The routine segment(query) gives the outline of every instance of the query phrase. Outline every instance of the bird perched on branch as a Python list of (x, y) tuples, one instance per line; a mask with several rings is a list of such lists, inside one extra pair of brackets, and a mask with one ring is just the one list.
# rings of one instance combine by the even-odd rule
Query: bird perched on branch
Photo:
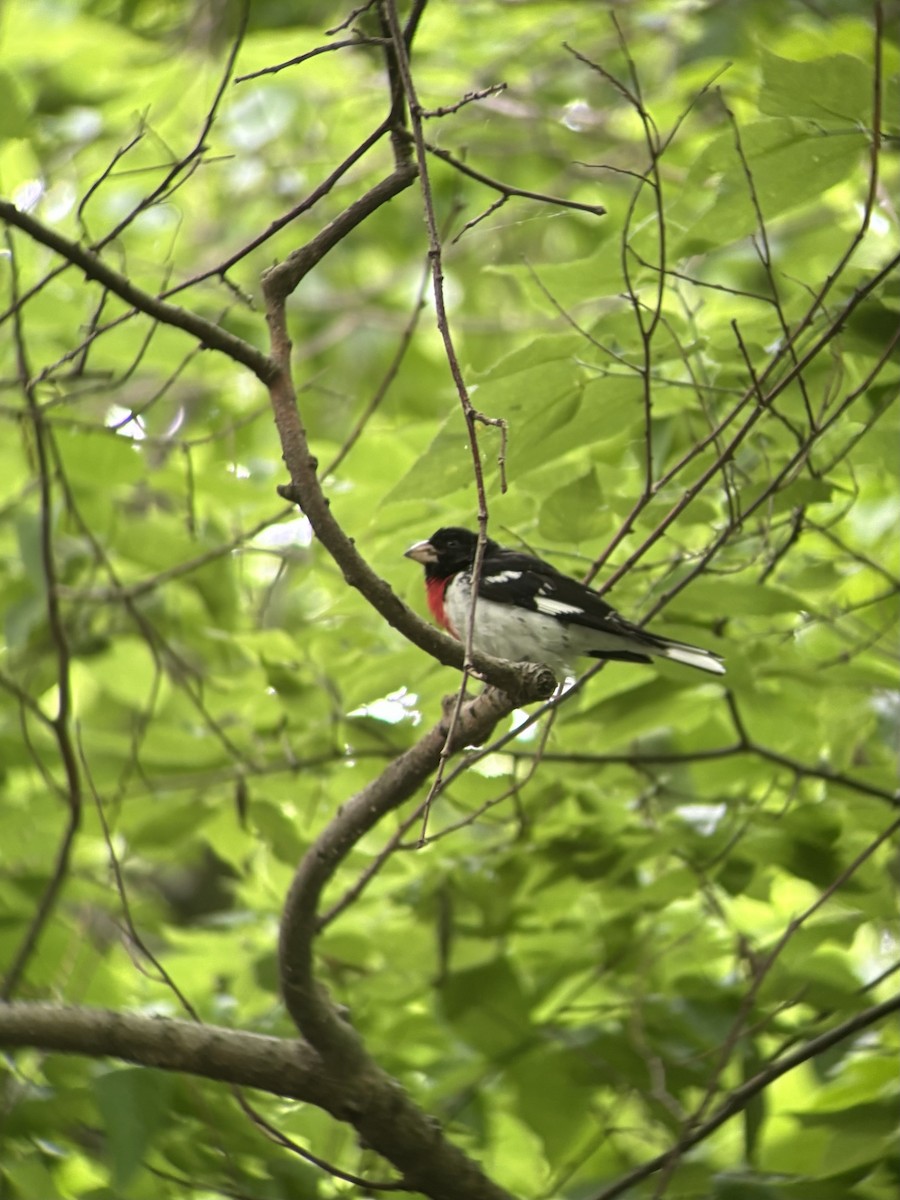
[[(545, 663), (558, 672), (568, 669), (573, 659), (582, 656), (627, 662), (649, 662), (655, 656), (717, 674), (726, 673), (720, 656), (710, 651), (656, 635), (627, 621), (589, 587), (565, 575), (543, 560), (486, 540), (476, 606), (473, 649), (502, 659)], [(424, 565), (428, 606), (437, 624), (458, 640), (465, 641), (471, 609), (477, 534), (460, 527), (439, 528), (429, 539), (414, 544), (404, 555)]]

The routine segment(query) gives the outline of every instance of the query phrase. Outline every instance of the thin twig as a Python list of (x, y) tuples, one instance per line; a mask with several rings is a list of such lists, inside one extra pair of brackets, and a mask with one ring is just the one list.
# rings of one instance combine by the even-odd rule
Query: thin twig
[(49, 433), (45, 426), (30, 375), (19, 291), (17, 258), (11, 234), (7, 231), (6, 242), (11, 268), (10, 272), (15, 346), (18, 372), (32, 428), (37, 465), (40, 503), (40, 558), (43, 575), (47, 621), (56, 660), (56, 712), (50, 722), (65, 777), (65, 786), (62, 790), (67, 808), (67, 818), (51, 873), (25, 934), (0, 985), (0, 998), (7, 1003), (15, 993), (56, 905), (68, 875), (71, 855), (82, 819), (82, 784), (71, 728), (72, 705), (71, 648), (57, 588), (57, 569), (54, 545), (54, 518), (51, 476), (51, 457), (48, 446)]

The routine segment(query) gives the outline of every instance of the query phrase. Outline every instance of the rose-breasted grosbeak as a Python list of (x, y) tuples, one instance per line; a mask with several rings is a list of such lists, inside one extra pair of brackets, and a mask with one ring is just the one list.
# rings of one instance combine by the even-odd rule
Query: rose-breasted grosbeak
[[(654, 655), (717, 674), (726, 673), (720, 657), (711, 651), (655, 635), (627, 621), (590, 588), (535, 557), (503, 547), (488, 538), (485, 547), (476, 609), (473, 649), (504, 659), (545, 663), (556, 671), (564, 671), (577, 656), (632, 662), (649, 662)], [(428, 540), (417, 542), (404, 555), (424, 565), (428, 605), (436, 623), (460, 641), (466, 639), (472, 595), (472, 575), (477, 543), (475, 532), (451, 526), (437, 530)]]

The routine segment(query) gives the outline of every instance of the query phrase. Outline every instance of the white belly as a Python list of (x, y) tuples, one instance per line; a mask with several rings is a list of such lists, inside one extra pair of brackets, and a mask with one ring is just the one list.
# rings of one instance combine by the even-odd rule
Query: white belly
[[(512, 661), (532, 661), (543, 662), (558, 672), (566, 671), (580, 650), (567, 627), (538, 613), (482, 599), (477, 602), (473, 646), (475, 650)], [(470, 611), (471, 589), (459, 576), (447, 591), (445, 598), (446, 612), (461, 641), (466, 641)]]

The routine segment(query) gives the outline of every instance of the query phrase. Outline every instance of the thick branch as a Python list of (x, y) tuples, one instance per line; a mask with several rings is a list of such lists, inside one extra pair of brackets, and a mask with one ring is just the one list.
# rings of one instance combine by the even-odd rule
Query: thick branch
[(318, 1054), (304, 1043), (179, 1020), (44, 1003), (0, 1003), (0, 1046), (25, 1047), (97, 1058), (113, 1057), (142, 1066), (187, 1073), (238, 1086), (244, 1086), (314, 1104), (346, 1121), (350, 1088), (328, 1078)]
[[(328, 1063), (330, 1072), (358, 1084), (358, 1105), (352, 1121), (366, 1141), (397, 1166), (408, 1183), (433, 1198), (474, 1197), (497, 1200), (507, 1195), (484, 1175), (478, 1166), (444, 1138), (443, 1132), (371, 1058), (359, 1038), (313, 978), (313, 942), (318, 926), (318, 905), (323, 888), (351, 846), (382, 817), (416, 792), (438, 765), (447, 740), (447, 730), (442, 722), (342, 809), (301, 862), (288, 897), (281, 929), (280, 974), (287, 1007), (297, 1026)], [(338, 240), (415, 178), (415, 168), (403, 165), (264, 279), (273, 359), (279, 370), (270, 387), (273, 410), (292, 484), (280, 493), (299, 504), (345, 576), (392, 625), (444, 663), (464, 667), (464, 647), (427, 626), (402, 604), (387, 583), (373, 572), (333, 516), (319, 480), (298, 407), (291, 372), (291, 348), (284, 301), (306, 273)], [(475, 665), (504, 691), (489, 691), (465, 706), (455, 726), (452, 750), (486, 739), (499, 719), (519, 704), (550, 695), (556, 684), (550, 669), (534, 665), (519, 667), (484, 658)]]
[(340, 1120), (354, 1124), (364, 1142), (399, 1167), (410, 1190), (421, 1191), (439, 1200), (512, 1200), (509, 1194), (486, 1179), (475, 1164), (444, 1140), (435, 1123), (415, 1108), (398, 1086), (380, 1073), (350, 1077), (324, 1064), (315, 1051), (303, 1043), (185, 1021), (39, 1003), (0, 1004), (0, 1047), (23, 1047), (95, 1058), (112, 1057), (146, 1067), (191, 1074), (239, 1087), (249, 1087), (318, 1106)]
[[(412, 1102), (401, 1086), (375, 1063), (354, 1031), (315, 980), (313, 972), (313, 941), (318, 930), (318, 905), (323, 888), (353, 844), (383, 816), (415, 793), (437, 766), (448, 741), (447, 727), (442, 722), (340, 810), (301, 862), (287, 900), (281, 928), (280, 975), (287, 1008), (298, 1027), (338, 1078), (354, 1081), (359, 1095), (352, 1119), (363, 1138), (401, 1170), (406, 1184), (434, 1198), (508, 1200), (507, 1194), (485, 1176), (477, 1165), (448, 1141), (438, 1125)], [(270, 382), (270, 396), (292, 485), (278, 491), (301, 506), (317, 536), (340, 567), (348, 584), (359, 589), (388, 622), (442, 662), (464, 667), (464, 648), (420, 621), (368, 565), (332, 514), (323, 492), (300, 414), (291, 372), (291, 348), (285, 308), (286, 299), (315, 264), (362, 221), (414, 181), (416, 168), (401, 160), (396, 170), (343, 212), (307, 244), (263, 277), (275, 375)], [(550, 669), (532, 664), (519, 667), (486, 658), (476, 665), (504, 691), (488, 691), (466, 705), (450, 739), (453, 751), (488, 737), (496, 722), (519, 704), (550, 695), (556, 684)]]

